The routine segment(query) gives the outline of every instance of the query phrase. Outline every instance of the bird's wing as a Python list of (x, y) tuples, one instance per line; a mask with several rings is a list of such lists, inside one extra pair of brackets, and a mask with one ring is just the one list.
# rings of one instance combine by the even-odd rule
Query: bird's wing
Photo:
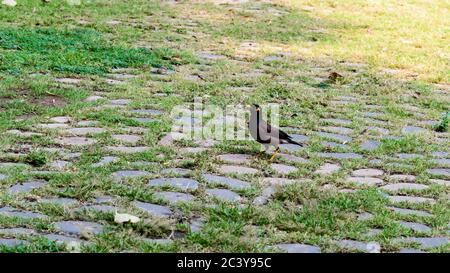
[(266, 123), (267, 125), (267, 132), (273, 137), (275, 137), (281, 140), (285, 139), (286, 140), (291, 138), (288, 134), (281, 130), (275, 127), (270, 125), (271, 124)]

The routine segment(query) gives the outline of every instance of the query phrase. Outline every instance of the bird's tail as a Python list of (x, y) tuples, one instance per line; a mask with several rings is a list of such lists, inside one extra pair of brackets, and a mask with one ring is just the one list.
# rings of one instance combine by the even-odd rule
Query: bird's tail
[(300, 146), (304, 147), (303, 146), (303, 144), (301, 144), (295, 141), (290, 138), (288, 139), (288, 143), (293, 144)]

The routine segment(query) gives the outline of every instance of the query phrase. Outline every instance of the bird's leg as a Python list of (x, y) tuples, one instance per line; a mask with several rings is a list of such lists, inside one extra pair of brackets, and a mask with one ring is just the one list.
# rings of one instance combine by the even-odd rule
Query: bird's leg
[(275, 157), (279, 151), (280, 149), (279, 145), (275, 150), (269, 161), (270, 162), (272, 162)]

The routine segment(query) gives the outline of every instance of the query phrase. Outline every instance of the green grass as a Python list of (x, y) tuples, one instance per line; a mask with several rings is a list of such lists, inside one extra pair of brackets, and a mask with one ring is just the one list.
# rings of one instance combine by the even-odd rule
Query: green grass
[(64, 73), (83, 74), (89, 74), (93, 75), (106, 73), (110, 70), (116, 68), (137, 68), (170, 66), (170, 60), (174, 57), (175, 53), (168, 49), (159, 49), (151, 50), (143, 48), (137, 49), (125, 48), (109, 45), (99, 32), (83, 29), (64, 31), (52, 29), (39, 28), (41, 29), (0, 29), (0, 47), (3, 51), (0, 69), (9, 73), (13, 73), (18, 74), (26, 70), (33, 72), (41, 72), (52, 71)]
[[(431, 183), (427, 169), (437, 167), (432, 152), (448, 152), (448, 91), (441, 91), (448, 80), (448, 67), (442, 54), (448, 44), (445, 32), (447, 4), (416, 1), (386, 1), (370, 3), (366, 1), (298, 1), (278, 0), (271, 4), (252, 1), (242, 5), (219, 5), (181, 0), (172, 6), (158, 1), (83, 1), (81, 6), (69, 6), (66, 1), (53, 1), (44, 5), (41, 1), (23, 0), (14, 8), (0, 7), (0, 163), (27, 163), (29, 167), (0, 167), (0, 173), (9, 177), (0, 181), (0, 207), (9, 206), (48, 215), (49, 219), (29, 220), (0, 216), (0, 228), (25, 227), (47, 234), (54, 231), (53, 222), (73, 219), (98, 222), (105, 226), (105, 234), (88, 238), (93, 243), (78, 250), (95, 253), (128, 251), (149, 252), (265, 252), (270, 245), (281, 243), (299, 243), (319, 246), (323, 252), (349, 252), (336, 246), (336, 240), (348, 239), (380, 242), (383, 252), (394, 252), (412, 244), (395, 244), (394, 238), (411, 236), (448, 237), (449, 208), (448, 203), (449, 188)], [(202, 146), (194, 141), (178, 141), (176, 147), (161, 147), (157, 143), (172, 127), (171, 109), (179, 104), (191, 102), (198, 97), (213, 105), (280, 103), (281, 126), (295, 127), (291, 133), (308, 135), (310, 140), (304, 149), (291, 153), (309, 160), (304, 163), (296, 163), (277, 157), (275, 162), (297, 167), (297, 171), (289, 175), (275, 174), (265, 156), (256, 157), (261, 148), (255, 141), (220, 141), (206, 151), (196, 154), (181, 154), (182, 148)], [(402, 191), (390, 194), (418, 196), (436, 199), (436, 204), (396, 204), (397, 207), (419, 209), (434, 214), (430, 217), (400, 215), (388, 209), (387, 191), (348, 183), (346, 179), (355, 169), (376, 168), (386, 171), (382, 178), (387, 182), (391, 174), (414, 174), (417, 182), (430, 187), (421, 191)], [(250, 189), (233, 190), (245, 199), (241, 204), (218, 201), (207, 195), (205, 190), (215, 187), (201, 178), (202, 173), (218, 173), (218, 154), (246, 153), (251, 161), (245, 166), (260, 169), (258, 175), (226, 175), (249, 182)], [(187, 177), (199, 180), (199, 189), (188, 193), (196, 197), (195, 201), (173, 205), (155, 195), (160, 191), (180, 191), (174, 187), (154, 188), (147, 185), (149, 179), (165, 177), (160, 171), (172, 167), (191, 169)], [(87, 136), (98, 142), (90, 147), (60, 147), (54, 140), (64, 134), (58, 130), (43, 130), (38, 127), (57, 115), (71, 117), (70, 127), (78, 127), (77, 122), (96, 121), (95, 127), (105, 128), (107, 132)], [(120, 225), (114, 222), (113, 214), (88, 211), (76, 212), (66, 207), (37, 202), (41, 198), (63, 197), (76, 199), (85, 205), (104, 195), (116, 197), (113, 205), (145, 220), (137, 224)], [(326, 126), (340, 126), (322, 121), (326, 118), (350, 120), (352, 142), (343, 147), (328, 147), (323, 142), (332, 140), (315, 135)], [(31, 242), (30, 246), (14, 248), (1, 247), (0, 252), (52, 252), (75, 251), (34, 236), (18, 236)], [(251, 203), (265, 188), (261, 181), (266, 177), (290, 178), (300, 183), (276, 187), (269, 204), (257, 207)], [(177, 213), (170, 220), (150, 217), (132, 205), (134, 200), (168, 206)], [(6, 193), (11, 185), (37, 179), (47, 180), (47, 186), (28, 193), (13, 195)], [(157, 109), (165, 112), (154, 123), (136, 122), (130, 109)], [(318, 157), (319, 152), (355, 152), (364, 155), (363, 159), (339, 160)], [(148, 176), (117, 181), (110, 176), (119, 169), (149, 171)], [(147, 146), (149, 151), (133, 154), (107, 152), (105, 146)], [(35, 170), (48, 170), (53, 160), (69, 160), (71, 165), (61, 172), (46, 174), (31, 174)], [(412, 221), (425, 224), (433, 229), (428, 233), (414, 232), (403, 227), (398, 221)], [(324, 178), (313, 172), (326, 163), (339, 163), (342, 169)], [(133, 134), (143, 138), (136, 144), (121, 143), (111, 137), (118, 134)], [(403, 136), (402, 128), (407, 125), (427, 128), (429, 134)], [(226, 56), (224, 60), (204, 60), (195, 56), (203, 50)], [(113, 99), (129, 99), (133, 102), (127, 107), (109, 108), (103, 106)], [(359, 145), (367, 139), (380, 140), (380, 146), (372, 151), (363, 151)], [(398, 139), (383, 139), (383, 134), (367, 131), (367, 125), (382, 127)], [(201, 232), (189, 232), (190, 221), (201, 217), (205, 223)], [(14, 130), (41, 132), (42, 136), (18, 137), (4, 132)], [(92, 166), (104, 157), (113, 155), (119, 158), (114, 163), (99, 167)], [(156, 75), (150, 70), (161, 65), (177, 72), (167, 75)], [(164, 239), (177, 236), (169, 245), (144, 241), (150, 238)], [(117, 85), (107, 84), (109, 78), (134, 75)], [(399, 159), (398, 153), (418, 153), (423, 158)], [(381, 120), (363, 118), (365, 112), (381, 112)], [(75, 85), (55, 81), (62, 77), (80, 80)], [(370, 212), (375, 217), (365, 221), (358, 220), (358, 214)], [(399, 69), (400, 73), (391, 76), (380, 72), (386, 68)], [(371, 238), (365, 234), (374, 227), (383, 231)], [(105, 98), (96, 102), (84, 102), (92, 94)], [(262, 60), (267, 56), (284, 56), (280, 61)], [(449, 246), (445, 245), (430, 252), (449, 252)], [(200, 74), (202, 78), (192, 82), (186, 77)], [(354, 102), (343, 105), (344, 97), (354, 97)], [(130, 133), (131, 127), (140, 127), (144, 132)], [(435, 120), (439, 125), (423, 124)], [(354, 61), (363, 65), (347, 65)]]

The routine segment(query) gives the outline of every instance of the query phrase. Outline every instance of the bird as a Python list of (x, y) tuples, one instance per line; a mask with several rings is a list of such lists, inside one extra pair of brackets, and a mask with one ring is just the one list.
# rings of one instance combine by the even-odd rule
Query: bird
[(252, 137), (258, 142), (264, 145), (266, 150), (271, 146), (273, 146), (276, 148), (269, 161), (272, 162), (275, 157), (280, 149), (280, 144), (292, 144), (296, 145), (303, 146), (303, 145), (293, 140), (291, 136), (276, 127), (272, 126), (263, 119), (261, 107), (257, 104), (253, 104), (250, 108), (250, 113), (249, 130)]

